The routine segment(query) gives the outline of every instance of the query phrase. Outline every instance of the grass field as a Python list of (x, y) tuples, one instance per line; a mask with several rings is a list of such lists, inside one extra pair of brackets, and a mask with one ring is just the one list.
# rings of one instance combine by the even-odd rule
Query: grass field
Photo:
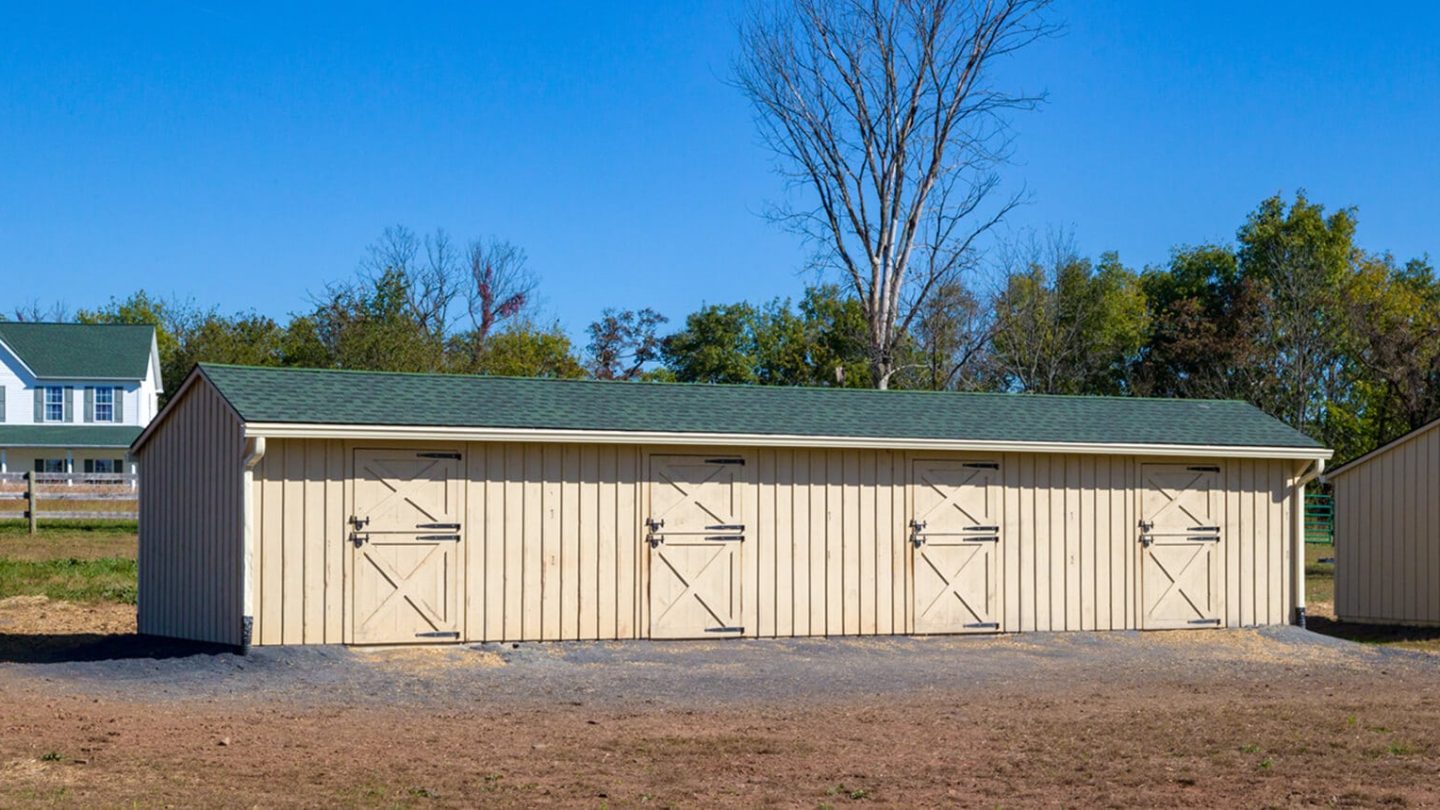
[(44, 527), (34, 536), (28, 534), (25, 525), (0, 524), (0, 599), (18, 596), (45, 596), (51, 599), (78, 602), (104, 602), (134, 604), (136, 599), (136, 539), (134, 523), (97, 522), (63, 527)]

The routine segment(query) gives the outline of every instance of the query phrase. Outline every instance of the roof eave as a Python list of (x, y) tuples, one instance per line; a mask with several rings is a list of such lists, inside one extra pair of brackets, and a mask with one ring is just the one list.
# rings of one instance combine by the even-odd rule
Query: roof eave
[(1379, 446), (1328, 471), (1320, 478), (1327, 483), (1364, 465), (1375, 458), (1385, 454), (1394, 449), (1440, 427), (1439, 417)]
[(836, 449), (871, 449), (1082, 454), (1314, 460), (1331, 458), (1333, 450), (1317, 447), (1001, 441), (900, 437), (815, 436), (808, 435), (511, 428), (252, 422), (245, 424), (245, 437), (312, 439), (347, 439), (424, 441), (503, 441), (552, 443), (633, 444), (705, 446), (757, 446)]

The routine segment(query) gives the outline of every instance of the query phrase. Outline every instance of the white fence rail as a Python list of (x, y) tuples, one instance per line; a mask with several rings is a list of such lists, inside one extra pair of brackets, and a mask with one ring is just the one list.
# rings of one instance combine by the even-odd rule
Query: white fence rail
[[(135, 520), (138, 516), (137, 475), (122, 473), (0, 473), (0, 518), (19, 518), (28, 520), (31, 533), (35, 532), (39, 521), (101, 519)], [(12, 502), (19, 502), (20, 509), (6, 508)]]

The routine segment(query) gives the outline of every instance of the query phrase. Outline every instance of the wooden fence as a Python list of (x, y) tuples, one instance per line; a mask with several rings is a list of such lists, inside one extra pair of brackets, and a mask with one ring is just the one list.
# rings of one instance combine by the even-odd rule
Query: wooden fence
[(137, 476), (123, 473), (0, 473), (0, 519), (11, 518), (27, 519), (31, 533), (36, 532), (38, 521), (107, 519), (116, 520), (136, 520), (138, 516), (138, 499)]

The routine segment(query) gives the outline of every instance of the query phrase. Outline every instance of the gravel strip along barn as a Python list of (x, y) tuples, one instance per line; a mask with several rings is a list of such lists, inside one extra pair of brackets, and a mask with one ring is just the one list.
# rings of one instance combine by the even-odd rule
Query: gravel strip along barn
[(139, 631), (235, 645), (336, 644), (964, 633), (1229, 627), (1288, 623), (1303, 612), (1302, 492), (1331, 451), (1241, 402), (538, 380), (200, 365), (132, 448), (141, 468)]

